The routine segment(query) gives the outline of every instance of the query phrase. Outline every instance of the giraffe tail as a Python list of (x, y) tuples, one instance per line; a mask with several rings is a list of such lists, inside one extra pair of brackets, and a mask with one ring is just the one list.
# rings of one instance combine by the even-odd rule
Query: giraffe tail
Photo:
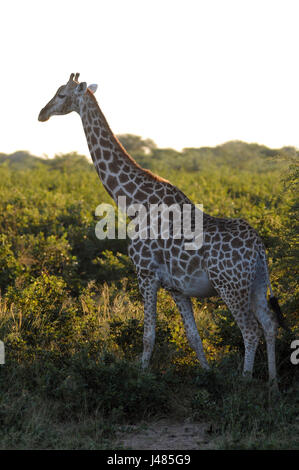
[(287, 331), (289, 331), (289, 329), (287, 325), (286, 324), (285, 319), (282, 313), (278, 300), (276, 296), (274, 296), (271, 286), (269, 274), (267, 261), (265, 251), (264, 249), (259, 252), (259, 254), (264, 265), (265, 272), (267, 279), (267, 283), (269, 287), (270, 295), (268, 299), (268, 303), (270, 307), (276, 315), (277, 321), (279, 326), (283, 328)]
[(277, 320), (279, 325), (287, 331), (289, 331), (289, 329), (287, 325), (286, 324), (285, 319), (282, 313), (279, 305), (278, 300), (274, 295), (270, 296), (268, 300), (270, 306), (273, 311), (275, 312)]

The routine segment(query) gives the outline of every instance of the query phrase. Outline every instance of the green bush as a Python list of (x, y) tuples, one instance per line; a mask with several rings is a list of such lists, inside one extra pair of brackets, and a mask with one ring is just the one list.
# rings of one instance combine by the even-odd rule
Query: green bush
[[(174, 150), (157, 148), (151, 141), (125, 136), (136, 159), (145, 166), (167, 178), (196, 203), (202, 203), (206, 212), (218, 217), (244, 217), (261, 235), (267, 248), (272, 285), (290, 328), (289, 334), (279, 329), (277, 344), (277, 360), (281, 397), (274, 403), (268, 400), (266, 348), (263, 339), (257, 351), (253, 382), (249, 384), (241, 379), (244, 354), (242, 336), (231, 315), (219, 299), (194, 301), (195, 316), (213, 372), (200, 371), (194, 351), (189, 346), (179, 314), (168, 293), (161, 291), (158, 295), (156, 342), (149, 372), (141, 372), (138, 361), (142, 352), (143, 322), (143, 306), (133, 266), (127, 255), (127, 240), (97, 240), (95, 233), (96, 222), (95, 209), (102, 202), (112, 202), (91, 164), (78, 154), (59, 155), (54, 159), (38, 159), (25, 152), (1, 156), (0, 175), (0, 338), (5, 343), (6, 363), (0, 370), (0, 448), (104, 448), (113, 435), (114, 425), (162, 415), (190, 417), (211, 422), (216, 435), (222, 436), (222, 448), (250, 448), (288, 445), (288, 430), (296, 435), (299, 378), (296, 366), (290, 363), (290, 342), (298, 337), (298, 298), (296, 210), (298, 206), (297, 186), (298, 178), (297, 150), (290, 148), (272, 149), (254, 144), (232, 142), (213, 148)], [(290, 440), (290, 447), (295, 446), (295, 440)], [(68, 428), (71, 439), (64, 433)]]

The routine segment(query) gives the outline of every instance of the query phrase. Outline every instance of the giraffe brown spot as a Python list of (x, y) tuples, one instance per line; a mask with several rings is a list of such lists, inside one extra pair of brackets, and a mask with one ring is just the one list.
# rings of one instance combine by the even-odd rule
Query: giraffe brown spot
[(173, 246), (172, 251), (173, 256), (177, 257), (178, 256), (180, 252), (179, 248), (175, 247), (174, 248)]
[(137, 185), (141, 185), (143, 181), (143, 180), (140, 176), (136, 176), (138, 177), (135, 177), (135, 182)]
[(166, 240), (162, 238), (158, 238), (157, 241), (160, 247), (160, 248), (164, 250), (165, 248), (165, 244)]
[(130, 182), (124, 185), (124, 189), (129, 193), (132, 194), (136, 189), (136, 187), (134, 183)]
[(235, 248), (241, 248), (239, 247), (243, 246), (243, 242), (238, 238), (234, 238), (231, 242), (232, 247)]
[(95, 155), (97, 159), (101, 159), (102, 155), (100, 147), (99, 149), (98, 147), (95, 151)]
[(120, 163), (118, 159), (117, 158), (113, 158), (112, 162), (109, 165), (109, 169), (114, 173), (118, 173), (120, 169)]
[(238, 262), (241, 258), (241, 256), (237, 250), (233, 250), (232, 255), (232, 259), (234, 263)]
[(153, 250), (158, 250), (158, 245), (156, 241), (157, 240), (153, 240), (151, 245)]
[(172, 262), (172, 274), (175, 275), (180, 276), (182, 272), (181, 268), (179, 267), (178, 262), (176, 259), (173, 259)]
[(107, 139), (109, 136), (109, 135), (107, 131), (103, 129), (101, 134), (103, 138)]
[(98, 128), (102, 129), (102, 124), (100, 120), (98, 119), (94, 119), (93, 122), (93, 126), (96, 127), (100, 127)]
[(108, 150), (103, 150), (103, 157), (107, 160), (109, 160), (111, 156), (111, 152)]
[(140, 266), (145, 268), (148, 267), (149, 261), (148, 263), (148, 259), (145, 259), (142, 257), (139, 263)]
[(240, 238), (244, 239), (248, 238), (248, 230), (241, 230), (239, 233)]
[(140, 190), (139, 190), (135, 193), (134, 197), (138, 199), (139, 200), (146, 200), (147, 198), (147, 194)]
[(194, 256), (189, 262), (188, 266), (187, 271), (188, 274), (192, 274), (197, 267), (198, 263), (196, 258)]
[(97, 144), (97, 140), (94, 134), (92, 133), (90, 137), (90, 139), (92, 146), (95, 146)]
[(141, 241), (137, 241), (137, 243), (134, 243), (134, 249), (138, 251), (138, 249), (139, 251), (142, 245), (142, 242)]
[(107, 179), (106, 184), (109, 188), (109, 189), (113, 191), (116, 187), (118, 184), (117, 179), (113, 176), (109, 175)]
[(231, 250), (230, 246), (228, 245), (230, 244), (225, 243), (224, 245), (223, 243), (222, 250), (226, 252)]
[(98, 138), (100, 135), (100, 128), (98, 127), (93, 127), (93, 131)]
[(158, 251), (155, 253), (155, 257), (156, 259), (159, 264), (163, 264), (164, 262), (163, 253), (162, 251)]
[(134, 253), (134, 249), (132, 245), (129, 245), (128, 248), (128, 253), (130, 257), (132, 257)]
[(148, 198), (150, 204), (157, 204), (159, 203), (159, 199), (155, 194), (151, 194)]
[(127, 182), (129, 178), (127, 174), (123, 173), (122, 172), (119, 176), (119, 180), (122, 184), (123, 183)]
[(102, 147), (106, 147), (106, 148), (110, 147), (110, 143), (109, 140), (102, 138), (100, 138), (100, 144)]
[(226, 234), (223, 238), (223, 242), (230, 242), (231, 238), (231, 236), (227, 234), (227, 236)]
[(134, 262), (137, 264), (139, 263), (140, 258), (139, 254), (136, 253), (133, 257)]
[(163, 187), (158, 188), (160, 187), (158, 187), (156, 190), (156, 193), (160, 198), (164, 198), (163, 197), (165, 193), (165, 191)]
[(224, 270), (224, 265), (221, 260), (219, 263), (219, 268), (222, 270)]
[(98, 168), (104, 172), (108, 171), (107, 170), (106, 163), (104, 161), (100, 161), (98, 164)]
[(172, 244), (172, 239), (170, 238), (166, 240), (166, 247), (167, 249), (171, 248)]
[(163, 203), (169, 205), (171, 205), (175, 203), (175, 200), (173, 196), (167, 196), (163, 199)]
[[(205, 250), (207, 254), (208, 252), (208, 256), (209, 256), (211, 248), (212, 247), (208, 244), (203, 245), (205, 246)], [(202, 247), (199, 251), (199, 253), (202, 253)]]
[(140, 186), (141, 189), (147, 191), (155, 191), (154, 185), (152, 181), (149, 181), (145, 180), (144, 182), (143, 180)]
[(182, 252), (181, 256), (180, 257), (181, 260), (183, 260), (187, 261), (189, 258), (190, 257), (189, 254), (185, 253), (187, 252)]
[(214, 233), (218, 231), (218, 228), (215, 226), (217, 225), (211, 224), (213, 225), (208, 226), (209, 234), (213, 235), (214, 238), (217, 235)]
[(179, 264), (182, 269), (185, 270), (186, 270), (187, 262), (185, 261), (179, 260)]

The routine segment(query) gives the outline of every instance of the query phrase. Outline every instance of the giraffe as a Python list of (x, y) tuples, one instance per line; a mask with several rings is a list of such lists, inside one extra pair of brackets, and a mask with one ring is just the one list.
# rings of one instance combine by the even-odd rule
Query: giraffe
[[(185, 238), (178, 239), (174, 237), (134, 238), (129, 241), (128, 254), (135, 266), (140, 291), (144, 304), (144, 320), (143, 349), (141, 364), (143, 368), (148, 367), (154, 346), (155, 336), (157, 293), (161, 287), (167, 290), (173, 298), (181, 314), (188, 341), (195, 352), (202, 367), (206, 370), (210, 367), (204, 353), (202, 342), (195, 321), (192, 306), (191, 297), (204, 298), (217, 295), (226, 303), (242, 333), (245, 351), (243, 369), (243, 375), (251, 378), (253, 369), (255, 354), (262, 332), (266, 341), (269, 383), (277, 389), (277, 379), (275, 353), (275, 344), (278, 326), (284, 326), (283, 318), (278, 302), (271, 289), (264, 245), (257, 232), (243, 219), (218, 218), (202, 212), (203, 243), (200, 248), (193, 250), (185, 250)], [(194, 213), (195, 205), (180, 190), (168, 181), (141, 167), (126, 151), (111, 130), (94, 95), (98, 85), (79, 82), (79, 73), (72, 73), (67, 83), (59, 87), (54, 96), (40, 112), (39, 121), (46, 121), (53, 115), (63, 115), (75, 111), (80, 115), (93, 163), (101, 181), (109, 194), (116, 202), (120, 196), (126, 196), (126, 205), (141, 204), (149, 208), (154, 204), (163, 204), (167, 206), (190, 204)], [(270, 291), (269, 302), (267, 299), (268, 287)]]

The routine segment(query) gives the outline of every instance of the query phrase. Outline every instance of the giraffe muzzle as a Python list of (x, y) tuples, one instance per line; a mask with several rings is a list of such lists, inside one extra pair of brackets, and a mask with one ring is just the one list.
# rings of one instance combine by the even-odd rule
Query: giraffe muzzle
[(40, 112), (38, 117), (38, 121), (43, 122), (47, 121), (49, 118), (49, 114), (48, 116), (45, 110), (45, 108), (43, 108)]

